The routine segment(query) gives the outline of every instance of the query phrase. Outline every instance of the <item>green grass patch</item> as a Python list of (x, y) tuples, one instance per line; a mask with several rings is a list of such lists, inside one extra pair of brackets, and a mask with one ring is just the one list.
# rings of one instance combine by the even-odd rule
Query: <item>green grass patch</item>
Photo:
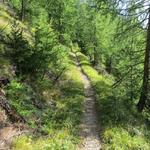
[(13, 150), (68, 150), (72, 149), (70, 150), (75, 150), (75, 146), (73, 142), (72, 144), (72, 136), (70, 136), (68, 132), (64, 130), (62, 131), (61, 131), (54, 133), (50, 136), (45, 138), (41, 138), (33, 140), (31, 137), (27, 136), (23, 136), (15, 139), (13, 143)]
[(11, 31), (11, 27), (14, 23), (15, 22), (17, 23), (19, 27), (23, 30), (23, 36), (27, 39), (28, 39), (30, 43), (31, 43), (33, 39), (31, 33), (30, 28), (29, 30), (28, 24), (26, 24), (18, 20), (9, 14), (6, 9), (5, 6), (1, 5), (3, 6), (0, 6), (0, 32), (2, 29), (4, 35), (5, 34), (9, 34)]

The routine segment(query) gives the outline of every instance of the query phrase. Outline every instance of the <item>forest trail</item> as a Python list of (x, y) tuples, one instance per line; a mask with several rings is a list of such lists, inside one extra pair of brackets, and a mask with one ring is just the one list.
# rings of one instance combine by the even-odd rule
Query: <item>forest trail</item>
[(82, 139), (83, 142), (82, 143), (79, 147), (78, 149), (81, 150), (100, 150), (101, 148), (101, 146), (99, 134), (98, 122), (96, 110), (95, 99), (94, 92), (89, 79), (88, 78), (83, 72), (80, 66), (81, 65), (78, 65), (78, 69), (79, 69), (82, 75), (84, 86), (85, 95), (84, 110), (83, 117), (81, 123), (81, 130), (80, 135)]

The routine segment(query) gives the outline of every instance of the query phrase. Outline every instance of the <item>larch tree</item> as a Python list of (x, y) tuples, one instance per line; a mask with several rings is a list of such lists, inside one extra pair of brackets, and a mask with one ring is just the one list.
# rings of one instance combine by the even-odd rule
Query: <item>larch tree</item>
[(149, 12), (148, 26), (147, 33), (147, 39), (146, 44), (145, 55), (144, 66), (144, 70), (143, 81), (141, 93), (140, 99), (137, 106), (138, 106), (138, 110), (141, 112), (144, 108), (146, 105), (149, 99), (150, 85), (149, 81), (150, 83), (150, 10)]
[(21, 0), (21, 7), (20, 20), (23, 21), (24, 21), (25, 17), (25, 0)]

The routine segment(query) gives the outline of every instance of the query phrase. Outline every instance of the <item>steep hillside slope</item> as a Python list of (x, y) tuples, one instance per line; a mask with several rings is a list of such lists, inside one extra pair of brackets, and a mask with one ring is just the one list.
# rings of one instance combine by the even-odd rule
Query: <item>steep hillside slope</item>
[[(4, 149), (11, 148), (15, 150), (26, 149), (30, 150), (41, 149), (75, 149), (75, 145), (78, 143), (79, 139), (78, 133), (81, 116), (83, 109), (84, 91), (83, 87), (83, 83), (80, 71), (77, 69), (76, 62), (74, 57), (70, 52), (70, 56), (67, 59), (67, 66), (63, 72), (55, 82), (55, 77), (49, 72), (42, 77), (33, 78), (29, 76), (18, 76), (16, 66), (12, 63), (12, 59), (7, 54), (8, 46), (2, 43), (1, 42), (0, 49), (0, 65), (1, 63), (0, 72), (0, 93), (1, 91), (0, 98), (0, 147)], [(6, 11), (5, 7), (1, 6), (0, 12), (1, 32), (6, 35), (12, 31), (11, 26), (15, 20), (19, 23), (19, 26), (23, 27), (23, 36), (31, 42), (32, 36), (30, 33), (28, 26), (24, 24), (12, 17), (10, 13)]]

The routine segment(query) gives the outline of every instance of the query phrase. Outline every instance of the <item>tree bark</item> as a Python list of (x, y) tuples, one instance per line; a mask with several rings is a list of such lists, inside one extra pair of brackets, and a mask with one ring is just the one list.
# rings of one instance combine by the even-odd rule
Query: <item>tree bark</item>
[(96, 31), (96, 26), (94, 26), (94, 36), (95, 38), (93, 43), (94, 45), (94, 56), (93, 65), (96, 67), (98, 65), (99, 61), (97, 50), (97, 44)]
[(112, 72), (112, 56), (109, 56), (109, 57), (106, 62), (106, 70), (110, 75)]
[(96, 44), (94, 44), (94, 52), (93, 65), (94, 66), (96, 67), (98, 64), (98, 54), (96, 48)]
[(25, 17), (25, 1), (23, 0), (21, 0), (21, 11), (20, 20), (23, 21), (24, 21)]
[(147, 36), (147, 40), (145, 52), (145, 56), (144, 67), (144, 72), (143, 81), (141, 94), (140, 99), (137, 105), (138, 111), (141, 112), (142, 112), (145, 107), (148, 100), (148, 92), (150, 92), (149, 89), (149, 84), (150, 70), (149, 71), (150, 67), (150, 9), (149, 11), (149, 18), (148, 25)]

